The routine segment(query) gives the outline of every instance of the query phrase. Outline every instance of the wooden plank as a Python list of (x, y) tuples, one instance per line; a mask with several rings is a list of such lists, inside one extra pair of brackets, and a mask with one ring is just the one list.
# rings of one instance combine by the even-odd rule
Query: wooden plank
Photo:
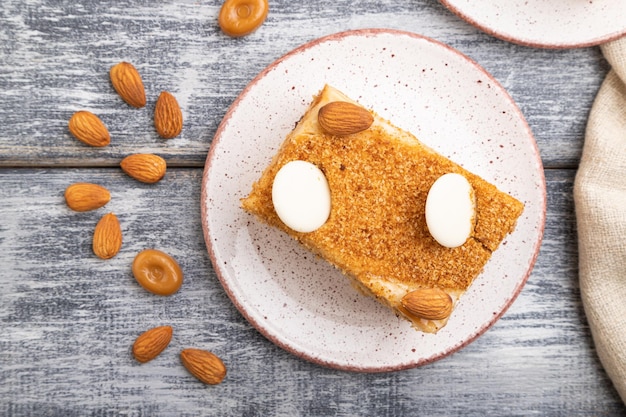
[[(576, 236), (571, 193), (574, 175), (572, 170), (547, 170), (549, 203), (545, 239), (534, 272), (516, 302), (496, 325), (473, 343), (451, 356), (420, 368), (383, 374), (358, 374), (323, 368), (302, 360), (273, 345), (248, 324), (225, 295), (208, 259), (200, 221), (200, 197), (201, 169), (170, 169), (162, 182), (153, 185), (139, 184), (116, 169), (0, 169), (0, 322), (3, 330), (0, 339), (0, 415), (13, 416), (34, 414), (51, 416), (108, 415), (263, 415), (284, 416), (371, 415), (392, 416), (421, 414), (432, 416), (467, 415), (591, 415), (620, 416), (626, 411), (597, 359), (581, 305), (578, 286)], [(159, 298), (144, 291), (133, 280), (129, 267), (136, 252), (152, 246), (174, 255), (185, 271), (185, 282), (177, 295)], [(208, 387), (196, 381), (181, 365), (177, 354), (186, 346), (211, 349), (222, 357), (230, 370), (224, 384)], [(122, 251), (112, 260), (102, 261), (91, 254), (91, 233), (99, 217), (110, 210), (119, 216), (125, 236)], [(109, 187), (113, 198), (107, 206), (90, 213), (74, 213), (64, 205), (63, 190), (74, 181), (92, 181)], [(174, 338), (169, 348), (153, 361), (142, 365), (131, 359), (130, 348), (135, 337), (146, 328), (167, 323), (174, 327)]]
[[(4, 124), (0, 137), (0, 165), (9, 166), (114, 166), (127, 154), (140, 151), (162, 154), (175, 166), (202, 166), (210, 143), (220, 121), (237, 95), (267, 65), (302, 44), (325, 35), (350, 29), (381, 27), (416, 32), (449, 44), (480, 64), (506, 88), (519, 105), (536, 136), (546, 167), (573, 167), (578, 163), (589, 106), (607, 69), (597, 48), (562, 51), (542, 50), (513, 45), (490, 37), (459, 19), (438, 3), (431, 1), (397, 2), (391, 0), (352, 2), (274, 2), (266, 23), (254, 34), (245, 38), (233, 39), (223, 35), (215, 23), (220, 3), (178, 2), (169, 1), (156, 4), (143, 1), (133, 1), (120, 6), (91, 1), (68, 5), (47, 3), (41, 0), (26, 3), (16, 0), (6, 0), (0, 18), (0, 43), (2, 47), (0, 66), (0, 117)], [(122, 60), (133, 62), (144, 76), (149, 104), (143, 109), (132, 109), (118, 98), (108, 80), (109, 67)], [(68, 134), (67, 123), (73, 111), (86, 109), (100, 115), (112, 133), (112, 144), (105, 149), (91, 149), (74, 139)], [(151, 122), (155, 99), (163, 89), (175, 94), (183, 109), (185, 120), (184, 131), (179, 138), (169, 141), (159, 139)]]

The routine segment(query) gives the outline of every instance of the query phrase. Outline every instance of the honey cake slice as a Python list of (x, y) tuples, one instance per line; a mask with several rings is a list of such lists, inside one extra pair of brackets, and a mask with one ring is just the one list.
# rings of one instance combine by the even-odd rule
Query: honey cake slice
[[(370, 127), (357, 133), (338, 136), (327, 133), (318, 123), (318, 111), (326, 104), (337, 101), (358, 104), (334, 87), (326, 85), (315, 97), (303, 116), (286, 138), (259, 179), (253, 184), (250, 194), (241, 200), (242, 208), (267, 224), (280, 229), (343, 272), (361, 292), (371, 296), (411, 322), (416, 329), (433, 334), (446, 325), (450, 312), (480, 272), (508, 233), (512, 232), (524, 207), (521, 202), (420, 142), (414, 135), (394, 125), (368, 109), (374, 120)], [(297, 232), (286, 225), (277, 214), (272, 199), (273, 181), (278, 171), (290, 161), (307, 161), (319, 168), (327, 179), (331, 200), (330, 216), (322, 226), (311, 232)], [(449, 173), (456, 173), (466, 178), (473, 190), (475, 205), (472, 234), (461, 246), (453, 248), (444, 247), (435, 240), (429, 231), (425, 218), (425, 204), (430, 188), (438, 178)], [(423, 313), (413, 305), (423, 303), (422, 310), (439, 306), (442, 292), (449, 296), (449, 308), (444, 317)]]

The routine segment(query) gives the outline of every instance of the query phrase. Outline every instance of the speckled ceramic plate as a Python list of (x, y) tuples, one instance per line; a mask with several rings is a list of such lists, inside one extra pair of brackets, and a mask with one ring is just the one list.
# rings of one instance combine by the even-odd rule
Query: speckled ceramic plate
[[(202, 219), (208, 251), (223, 287), (232, 301), (249, 322), (271, 341), (302, 358), (330, 367), (366, 372), (395, 370), (418, 366), (441, 358), (465, 346), (484, 332), (500, 317), (522, 289), (535, 262), (543, 232), (545, 213), (545, 185), (542, 166), (534, 138), (520, 111), (502, 86), (474, 62), (446, 45), (414, 34), (384, 30), (362, 30), (336, 34), (306, 44), (273, 63), (250, 83), (232, 105), (218, 129), (207, 158), (202, 191)], [(322, 260), (312, 255), (283, 233), (261, 223), (240, 209), (240, 199), (247, 194), (282, 142), (324, 83), (329, 83), (396, 124), (414, 133), (427, 144), (523, 201), (526, 207), (515, 231), (495, 253), (483, 272), (464, 295), (445, 328), (436, 334), (426, 334), (413, 330), (409, 324), (378, 303), (354, 290), (346, 278)]]
[(529, 0), (488, 1), (476, 0), (440, 0), (447, 8), (471, 24), (489, 34), (504, 40), (528, 46), (559, 49), (592, 46), (626, 35), (626, 0)]

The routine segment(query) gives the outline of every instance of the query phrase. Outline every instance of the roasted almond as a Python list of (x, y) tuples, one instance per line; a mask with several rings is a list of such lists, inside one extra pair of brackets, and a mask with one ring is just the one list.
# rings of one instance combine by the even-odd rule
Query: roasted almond
[(225, 377), (227, 372), (225, 365), (219, 357), (209, 351), (190, 348), (182, 351), (180, 355), (182, 363), (191, 374), (204, 383), (213, 385), (221, 383)]
[(112, 67), (110, 70), (110, 78), (114, 89), (126, 103), (134, 107), (139, 108), (146, 106), (146, 98), (144, 85), (141, 76), (135, 67), (131, 64), (127, 62), (120, 62)]
[(172, 338), (173, 331), (172, 326), (161, 326), (150, 329), (140, 335), (134, 342), (132, 350), (134, 356), (136, 360), (142, 363), (150, 361), (158, 356), (169, 344)]
[(165, 160), (159, 156), (152, 154), (134, 154), (126, 157), (120, 163), (122, 170), (131, 177), (139, 181), (146, 183), (155, 183), (161, 180), (165, 175), (167, 166)]
[(110, 142), (110, 135), (107, 128), (98, 116), (88, 111), (82, 110), (74, 113), (69, 120), (68, 127), (71, 134), (80, 141), (88, 145), (95, 147), (102, 147), (108, 145)]
[(118, 218), (112, 213), (108, 213), (101, 218), (97, 224), (94, 231), (92, 248), (95, 255), (102, 259), (109, 259), (115, 256), (121, 248), (122, 244), (122, 232)]
[(453, 302), (449, 294), (442, 290), (437, 288), (423, 288), (411, 292), (405, 295), (401, 301), (402, 305), (411, 315), (428, 320), (441, 320), (450, 316), (453, 306)]
[(67, 187), (64, 194), (66, 202), (69, 208), (75, 211), (83, 212), (97, 209), (107, 204), (111, 199), (110, 193), (106, 188), (96, 184), (88, 183), (74, 183)]
[(154, 115), (154, 121), (155, 127), (159, 135), (167, 140), (175, 137), (181, 133), (183, 126), (183, 116), (179, 105), (175, 97), (170, 93), (164, 90), (159, 96), (156, 103)]
[(332, 135), (343, 136), (360, 132), (369, 128), (372, 124), (374, 119), (372, 114), (364, 108), (358, 105), (349, 102), (339, 101), (335, 101), (327, 104), (320, 108), (318, 112), (318, 122), (324, 131)]

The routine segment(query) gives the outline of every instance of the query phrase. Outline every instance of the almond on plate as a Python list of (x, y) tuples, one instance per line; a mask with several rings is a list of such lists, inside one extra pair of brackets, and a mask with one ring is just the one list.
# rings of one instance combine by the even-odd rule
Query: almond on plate
[(155, 183), (159, 181), (164, 177), (167, 168), (166, 161), (159, 156), (152, 154), (133, 154), (126, 157), (120, 163), (122, 170), (131, 177), (141, 182), (148, 183)]
[(144, 363), (156, 358), (169, 344), (172, 338), (173, 331), (172, 327), (167, 325), (152, 328), (141, 334), (135, 341), (132, 349), (133, 355), (137, 361)]
[(176, 137), (181, 133), (183, 126), (183, 116), (179, 105), (175, 97), (170, 93), (166, 91), (162, 91), (156, 103), (154, 115), (154, 123), (157, 131), (160, 136), (166, 139), (170, 139)]
[(343, 136), (360, 132), (369, 128), (372, 124), (374, 119), (372, 114), (366, 109), (353, 103), (342, 101), (335, 101), (327, 104), (320, 108), (318, 112), (318, 122), (324, 131), (332, 135)]
[(110, 77), (113, 87), (123, 100), (128, 104), (134, 107), (139, 108), (146, 106), (146, 98), (144, 85), (141, 76), (135, 67), (131, 64), (127, 62), (120, 62), (112, 67), (110, 70)]
[(182, 351), (180, 355), (182, 363), (189, 372), (201, 381), (207, 384), (215, 385), (221, 383), (225, 377), (227, 372), (225, 365), (220, 358), (211, 352), (205, 350), (189, 348)]
[(104, 206), (109, 202), (111, 197), (110, 193), (106, 188), (96, 184), (90, 183), (81, 183), (72, 184), (66, 188), (64, 195), (67, 204), (69, 208), (75, 211), (83, 212), (97, 209)]
[(405, 295), (401, 301), (402, 306), (412, 315), (428, 320), (441, 320), (450, 316), (453, 306), (452, 300), (449, 294), (442, 290), (437, 288), (423, 288), (410, 292)]
[(88, 111), (82, 110), (74, 113), (71, 117), (68, 123), (68, 127), (71, 134), (80, 141), (90, 146), (97, 147), (104, 147), (110, 143), (110, 135), (107, 128), (98, 116)]
[(115, 256), (121, 248), (122, 244), (122, 232), (118, 218), (112, 213), (106, 214), (100, 219), (95, 228), (93, 238), (92, 248), (95, 255), (102, 259), (109, 259)]

